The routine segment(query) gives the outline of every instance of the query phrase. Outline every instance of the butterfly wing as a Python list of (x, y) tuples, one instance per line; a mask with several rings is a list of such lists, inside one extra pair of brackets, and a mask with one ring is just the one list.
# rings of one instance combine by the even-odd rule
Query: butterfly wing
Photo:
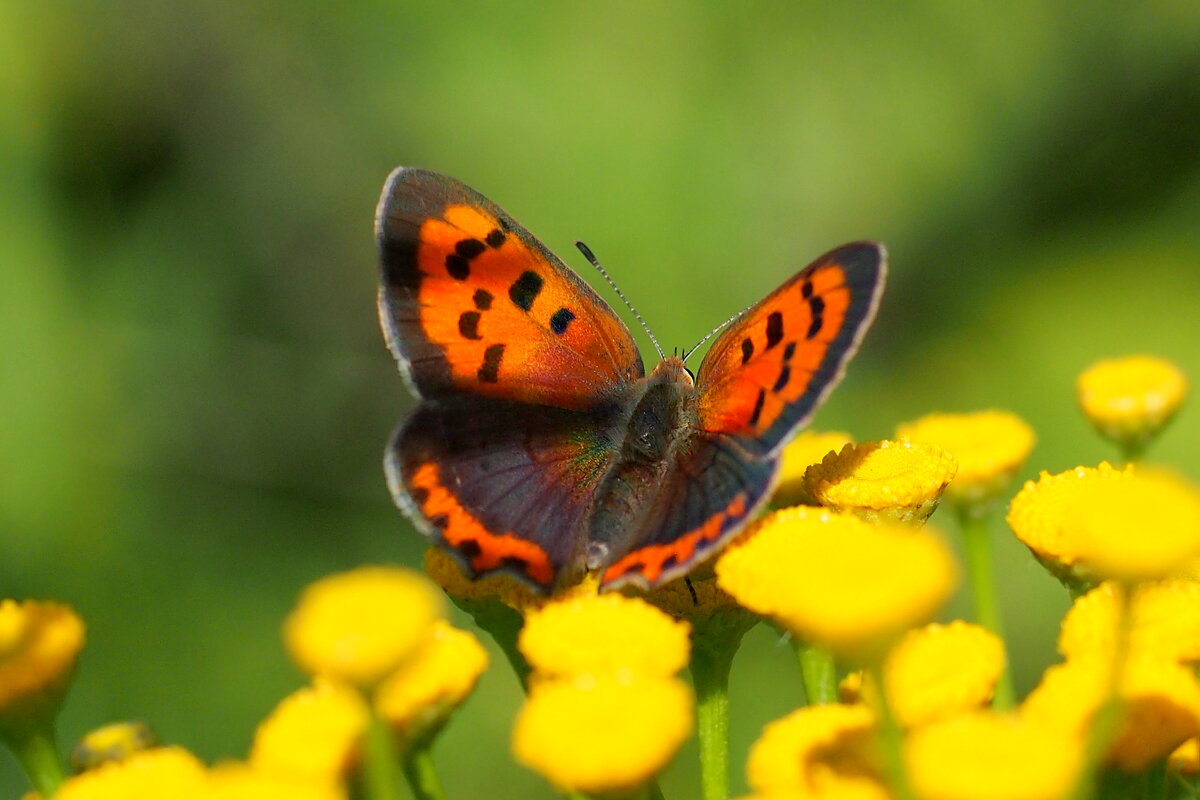
[(697, 425), (660, 487), (660, 501), (629, 538), (634, 545), (605, 569), (601, 581), (605, 589), (632, 583), (647, 589), (684, 574), (731, 539), (767, 500), (778, 466), (777, 452), (793, 430), (805, 423), (838, 380), (874, 316), (884, 283), (886, 269), (884, 248), (874, 243), (855, 243), (838, 248), (815, 261), (742, 316), (713, 346), (698, 371)]
[(423, 403), (396, 433), (384, 461), (392, 494), (428, 537), (451, 552), (471, 575), (480, 576), (496, 572), (507, 572), (545, 591), (582, 563), (587, 513), (599, 483), (615, 456), (615, 407), (585, 411), (537, 406), (463, 394), (437, 403)]
[(730, 434), (746, 450), (760, 456), (774, 454), (797, 428), (805, 424), (838, 381), (874, 317), (885, 282), (887, 253), (878, 243), (862, 242), (845, 245), (820, 257), (747, 312), (717, 339), (703, 361), (696, 380), (700, 393), (698, 413), (700, 427), (707, 432)]
[(399, 168), (387, 180), (377, 211), (376, 230), (382, 277), (378, 309), (387, 341), (417, 395), (436, 399), (464, 391), (488, 397), (584, 410), (645, 374), (639, 353), (629, 331), (603, 300), (540, 242), (493, 203), (458, 181), (427, 170)]
[(766, 501), (778, 466), (776, 460), (755, 458), (741, 448), (733, 437), (723, 434), (712, 435), (699, 433), (689, 449), (680, 453), (662, 489), (661, 496), (633, 540), (639, 544), (605, 569), (601, 577), (601, 586), (607, 590), (631, 583), (649, 589), (685, 574), (723, 545), (751, 519)]

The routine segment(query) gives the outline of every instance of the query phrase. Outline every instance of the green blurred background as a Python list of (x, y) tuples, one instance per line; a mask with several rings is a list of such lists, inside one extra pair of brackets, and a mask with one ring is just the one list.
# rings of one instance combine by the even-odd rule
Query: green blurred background
[[(570, 242), (586, 239), (667, 346), (686, 346), (828, 248), (857, 237), (883, 240), (892, 254), (892, 277), (875, 330), (815, 425), (874, 439), (928, 410), (1014, 409), (1040, 436), (1026, 474), (1114, 457), (1074, 409), (1073, 377), (1094, 358), (1143, 351), (1168, 356), (1200, 378), (1200, 11), (1193, 2), (1101, 3), (503, 3), (32, 3), (0, 2), (0, 596), (61, 598), (88, 620), (90, 641), (60, 725), (64, 742), (109, 719), (139, 717), (209, 759), (244, 755), (257, 720), (302, 680), (280, 649), (279, 623), (305, 582), (367, 561), (419, 564), (422, 542), (389, 501), (379, 465), (385, 438), (411, 404), (377, 330), (372, 214), (384, 176), (397, 164), (428, 166), (464, 180), (494, 199), (596, 283)], [(497, 662), (436, 750), (450, 797), (551, 797), (548, 787), (510, 761), (507, 736), (521, 693), (505, 666)], [(1020, 691), (1049, 663), (1065, 595), (1000, 527), (1004, 599)], [(751, 634), (734, 670), (734, 788), (751, 739), (801, 698), (788, 647), (763, 628)], [(1200, 415), (1187, 408), (1152, 455), (1200, 476)], [(693, 742), (663, 778), (667, 796), (696, 796)], [(11, 758), (0, 756), (0, 796), (15, 796), (24, 785)]]

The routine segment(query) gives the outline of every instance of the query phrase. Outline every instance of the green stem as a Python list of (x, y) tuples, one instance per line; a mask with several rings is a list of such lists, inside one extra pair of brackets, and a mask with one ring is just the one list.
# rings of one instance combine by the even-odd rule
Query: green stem
[(59, 757), (53, 726), (33, 732), (26, 736), (3, 739), (10, 747), (33, 786), (42, 797), (49, 798), (57, 791), (64, 778), (62, 763)]
[(836, 667), (832, 654), (824, 648), (793, 638), (793, 644), (800, 666), (802, 679), (807, 699), (808, 705), (822, 705), (836, 702), (838, 698)]
[(403, 769), (405, 777), (415, 800), (445, 800), (445, 796), (432, 759), (431, 747), (432, 737), (414, 743), (406, 753), (403, 760)]
[(729, 789), (728, 766), (728, 742), (729, 708), (728, 685), (735, 648), (713, 648), (695, 647), (690, 664), (695, 689), (703, 800), (727, 800)]
[(884, 772), (896, 800), (915, 800), (915, 795), (910, 784), (903, 756), (903, 733), (891, 707), (883, 676), (882, 657), (867, 667), (866, 671), (869, 678), (878, 689), (880, 697), (879, 710), (879, 733), (881, 738)]
[[(973, 514), (969, 508), (962, 508), (959, 514), (964, 550), (977, 619), (981, 625), (998, 637), (1005, 647), (1004, 630), (996, 587), (991, 536), (988, 525), (989, 517)], [(1009, 710), (1014, 707), (1015, 699), (1011, 668), (1006, 652), (1005, 661), (994, 692), (994, 707), (1001, 710)]]
[(376, 714), (372, 713), (365, 738), (365, 761), (363, 771), (363, 778), (365, 793), (368, 800), (399, 800), (397, 764), (391, 731), (386, 723)]
[(506, 657), (523, 688), (527, 688), (530, 668), (520, 651), (517, 644), (520, 631), (524, 622), (523, 616), (517, 611), (495, 598), (469, 599), (451, 596), (452, 601), (460, 608), (470, 614), (478, 626), (492, 637)]

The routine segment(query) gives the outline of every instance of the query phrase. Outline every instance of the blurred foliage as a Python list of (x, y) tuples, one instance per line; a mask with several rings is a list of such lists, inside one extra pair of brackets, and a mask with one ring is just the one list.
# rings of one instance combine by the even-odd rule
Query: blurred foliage
[[(279, 647), (279, 623), (301, 585), (323, 574), (372, 560), (418, 563), (423, 544), (389, 502), (379, 464), (385, 437), (411, 403), (376, 330), (372, 211), (385, 174), (398, 163), (436, 168), (481, 189), (578, 267), (570, 242), (585, 238), (668, 345), (687, 345), (826, 249), (857, 237), (887, 242), (893, 277), (875, 331), (816, 425), (848, 429), (861, 438), (888, 436), (897, 422), (931, 411), (1005, 407), (1025, 416), (1041, 437), (1027, 474), (1115, 457), (1074, 409), (1074, 375), (1094, 358), (1143, 351), (1169, 356), (1200, 380), (1200, 13), (1194, 3), (702, 3), (332, 3), (8, 2), (0, 4), (0, 234), (3, 246), (0, 334), (0, 595), (63, 598), (88, 619), (91, 639), (60, 730), (66, 742), (107, 720), (137, 716), (209, 759), (244, 754), (256, 721), (300, 680)], [(507, 739), (519, 689), (510, 674), (493, 668), (437, 750), (451, 797), (550, 797), (549, 789), (510, 762)], [(1028, 688), (1049, 659), (1065, 595), (1002, 530), (1001, 564), (1020, 690)], [(760, 628), (739, 656), (733, 683), (735, 765), (762, 725), (800, 700), (789, 650)], [(1200, 478), (1200, 415), (1187, 408), (1151, 455)], [(667, 796), (696, 795), (694, 752), (685, 751), (663, 781)], [(22, 785), (13, 761), (0, 757), (0, 796), (14, 797)]]

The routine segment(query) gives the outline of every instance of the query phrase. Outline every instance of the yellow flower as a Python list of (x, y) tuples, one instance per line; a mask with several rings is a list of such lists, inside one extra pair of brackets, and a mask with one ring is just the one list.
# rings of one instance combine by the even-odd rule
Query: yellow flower
[(358, 763), (362, 739), (368, 723), (368, 707), (357, 690), (317, 677), (312, 686), (300, 689), (282, 700), (256, 731), (249, 758), (250, 764), (258, 770), (300, 780), (313, 780), (330, 783), (340, 780)]
[(438, 622), (433, 636), (416, 658), (383, 681), (375, 693), (375, 710), (394, 729), (411, 738), (440, 722), (469, 696), (477, 681), (488, 665), (487, 652), (473, 635), (443, 622)]
[(933, 723), (913, 731), (906, 740), (905, 753), (910, 779), (916, 794), (924, 800), (1062, 800), (1072, 788), (1083, 765), (1083, 740), (1055, 728), (1013, 715), (988, 712), (973, 712)]
[(685, 683), (674, 678), (638, 676), (625, 681), (611, 676), (589, 676), (537, 682), (517, 717), (513, 735), (513, 753), (518, 762), (539, 773), (560, 789), (599, 794), (631, 789), (646, 782), (664, 767), (692, 731), (692, 696)]
[(107, 762), (93, 769), (65, 781), (54, 796), (54, 800), (150, 800), (209, 800), (206, 791), (207, 776), (204, 765), (193, 755), (179, 747), (163, 747), (136, 752), (124, 760)]
[(674, 618), (690, 620), (694, 625), (715, 615), (734, 610), (742, 610), (735, 599), (718, 586), (711, 565), (707, 564), (692, 572), (689, 576), (667, 582), (644, 595), (645, 600)]
[(802, 708), (766, 726), (761, 737), (752, 745), (747, 762), (748, 781), (752, 789), (764, 796), (773, 797), (776, 793), (795, 792), (802, 796), (840, 796), (839, 789), (865, 784), (876, 787), (881, 798), (887, 795), (878, 784), (878, 768), (874, 737), (875, 717), (865, 706), (828, 704)]
[(71, 750), (69, 760), (73, 771), (80, 772), (94, 768), (105, 762), (122, 760), (137, 752), (158, 746), (158, 738), (154, 731), (145, 723), (137, 721), (126, 721), (105, 725), (90, 732)]
[(689, 627), (687, 623), (673, 620), (663, 612), (640, 599), (609, 593), (600, 596), (580, 597), (551, 603), (529, 614), (519, 639), (519, 647), (531, 666), (543, 676), (566, 676), (588, 673), (628, 671), (649, 676), (669, 677), (687, 665), (689, 650)]
[[(1186, 740), (1200, 733), (1200, 685), (1189, 668), (1159, 657), (1130, 653), (1117, 690), (1123, 714), (1115, 738), (1108, 752), (1108, 759), (1127, 771), (1136, 772), (1167, 755)], [(1111, 662), (1094, 658), (1078, 658), (1050, 668), (1021, 706), (1022, 716), (1081, 738), (1086, 735), (1097, 712), (1107, 700), (1110, 687)]]
[(881, 441), (846, 445), (839, 452), (831, 453), (805, 473), (804, 486), (806, 493), (817, 502), (832, 509), (853, 511), (869, 521), (886, 520), (921, 523), (935, 510), (942, 493), (955, 474), (956, 466), (952, 456), (937, 446), (910, 442)]
[(1200, 739), (1192, 738), (1185, 742), (1173, 751), (1167, 760), (1171, 771), (1184, 775), (1195, 775), (1200, 772)]
[(946, 624), (934, 624), (909, 632), (888, 654), (884, 663), (884, 678), (888, 691), (887, 697), (901, 726), (913, 727), (984, 706), (989, 702), (1005, 663), (1004, 648), (1000, 639), (980, 626), (959, 620)]
[(1037, 482), (1028, 481), (1011, 503), (1007, 521), (1021, 541), (1026, 544), (1043, 563), (1060, 576), (1088, 581), (1096, 575), (1134, 580), (1154, 579), (1178, 572), (1200, 551), (1200, 493), (1178, 480), (1128, 467), (1118, 470), (1103, 462), (1097, 469), (1082, 467), (1055, 475), (1043, 472)]
[(810, 466), (820, 463), (827, 455), (853, 443), (852, 436), (842, 432), (819, 432), (807, 430), (798, 434), (782, 451), (781, 463), (778, 481), (773, 500), (776, 505), (782, 506), (816, 502), (810, 499), (804, 489), (804, 474)]
[(306, 588), (284, 625), (285, 643), (294, 661), (305, 671), (369, 688), (413, 657), (432, 635), (435, 621), (443, 614), (441, 599), (431, 584), (416, 572), (402, 568), (364, 567), (318, 580)]
[(996, 497), (1007, 488), (1027, 458), (1035, 442), (1032, 428), (1012, 412), (990, 410), (971, 413), (955, 414), (933, 413), (897, 427), (898, 438), (938, 445), (950, 453), (958, 464), (957, 473), (947, 488), (945, 498), (951, 502), (964, 508), (975, 508)]
[(426, 550), (424, 561), (425, 570), (429, 577), (457, 602), (461, 600), (470, 603), (498, 601), (510, 607), (518, 609), (539, 604), (541, 597), (518, 580), (507, 574), (496, 574), (474, 579), (465, 574), (455, 559), (441, 547), (431, 547)]
[[(1158, 656), (1168, 660), (1192, 663), (1200, 662), (1200, 584), (1192, 581), (1171, 580), (1138, 585), (1134, 592), (1131, 609), (1130, 650), (1136, 655)], [(1060, 652), (1068, 659), (1095, 657), (1109, 660), (1113, 659), (1118, 627), (1118, 598), (1123, 589), (1116, 582), (1106, 582), (1075, 601), (1063, 621), (1058, 644)]]
[(346, 800), (347, 792), (337, 783), (302, 778), (258, 769), (246, 764), (230, 763), (218, 765), (210, 772), (204, 796), (205, 800)]
[(794, 507), (765, 516), (745, 542), (725, 551), (716, 564), (719, 585), (750, 610), (771, 617), (800, 636), (820, 642), (845, 655), (863, 655), (885, 645), (906, 629), (927, 620), (947, 598), (955, 585), (956, 571), (952, 557), (940, 540), (929, 531), (900, 524), (870, 524), (851, 514), (810, 507)]
[(0, 599), (0, 737), (23, 737), (53, 719), (72, 676), (76, 661), (85, 639), (85, 625), (69, 606), (56, 603)]
[(1129, 450), (1136, 452), (1146, 445), (1176, 413), (1184, 400), (1188, 389), (1186, 376), (1173, 364), (1163, 359), (1150, 356), (1132, 356), (1099, 361), (1083, 372), (1077, 380), (1078, 400), (1085, 414), (1101, 434)]

